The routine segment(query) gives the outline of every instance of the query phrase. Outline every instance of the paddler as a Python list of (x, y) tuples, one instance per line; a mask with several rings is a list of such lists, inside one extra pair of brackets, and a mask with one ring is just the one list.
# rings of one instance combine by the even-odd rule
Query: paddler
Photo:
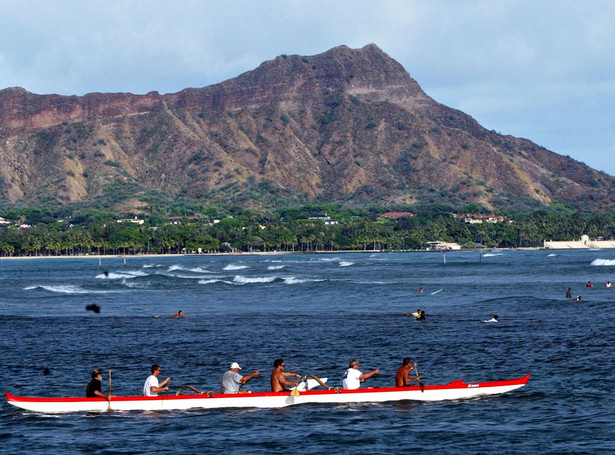
[(229, 366), (229, 370), (223, 375), (221, 387), (221, 393), (226, 394), (247, 393), (251, 393), (245, 390), (241, 390), (241, 387), (254, 377), (260, 375), (258, 370), (246, 376), (242, 376), (239, 372), (241, 368), (237, 362), (232, 362)]
[(284, 371), (285, 363), (283, 359), (276, 359), (274, 362), (274, 369), (271, 374), (271, 392), (279, 392), (288, 391), (287, 387), (294, 386), (294, 387), (298, 386), (298, 381), (290, 381), (286, 380), (286, 377), (294, 377), (299, 380), (302, 376), (297, 373)]
[(92, 380), (87, 384), (86, 389), (86, 397), (101, 397), (109, 400), (111, 396), (110, 394), (106, 395), (103, 394), (101, 385), (102, 373), (100, 369), (94, 369), (91, 374)]
[(164, 391), (168, 392), (169, 389), (167, 385), (170, 381), (170, 376), (160, 383), (157, 378), (160, 372), (160, 365), (154, 364), (151, 368), (151, 374), (145, 382), (143, 389), (143, 396), (158, 396), (158, 392)]
[(361, 383), (370, 378), (375, 374), (379, 373), (379, 369), (372, 370), (368, 373), (363, 373), (358, 369), (360, 365), (359, 361), (356, 359), (352, 359), (349, 363), (349, 367), (346, 372), (343, 379), (343, 389), (356, 389), (360, 388)]
[(402, 387), (407, 386), (409, 382), (420, 379), (417, 373), (415, 378), (410, 378), (410, 371), (414, 369), (416, 372), (417, 364), (412, 362), (412, 358), (404, 358), (402, 362), (402, 366), (399, 367), (396, 374), (395, 383), (396, 387)]

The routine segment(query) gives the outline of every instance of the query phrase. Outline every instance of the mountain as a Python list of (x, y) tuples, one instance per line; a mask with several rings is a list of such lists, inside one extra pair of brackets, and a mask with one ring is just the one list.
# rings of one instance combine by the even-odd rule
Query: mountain
[(323, 201), (353, 205), (431, 203), (438, 202), (459, 205), (475, 202), (491, 208), (548, 206), (554, 204), (603, 211), (615, 209), (615, 179), (570, 158), (556, 154), (527, 140), (488, 131), (463, 112), (441, 105), (428, 96), (402, 66), (373, 44), (356, 50), (341, 46), (315, 56), (283, 55), (233, 79), (203, 88), (189, 88), (173, 94), (90, 93), (84, 96), (35, 95), (17, 87), (0, 91), (0, 200), (67, 203), (99, 200), (112, 194), (120, 207), (136, 210), (151, 203), (153, 194), (194, 199), (206, 204), (234, 205), (249, 208), (268, 208)]

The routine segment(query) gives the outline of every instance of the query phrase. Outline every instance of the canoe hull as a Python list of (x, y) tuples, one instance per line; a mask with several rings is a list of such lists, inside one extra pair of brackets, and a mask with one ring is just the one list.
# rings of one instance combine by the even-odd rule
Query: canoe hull
[(479, 383), (465, 383), (461, 380), (444, 385), (426, 386), (423, 392), (418, 386), (411, 387), (346, 390), (320, 390), (303, 392), (297, 397), (291, 396), (288, 392), (272, 393), (245, 393), (229, 395), (217, 394), (211, 395), (164, 395), (157, 397), (127, 396), (112, 398), (110, 403), (102, 398), (79, 398), (75, 397), (63, 398), (19, 397), (6, 392), (7, 403), (28, 411), (51, 414), (77, 412), (136, 411), (157, 411), (199, 409), (240, 408), (277, 408), (312, 403), (320, 404), (377, 403), (392, 401), (422, 401), (429, 402), (470, 399), (490, 395), (506, 393), (524, 386), (529, 379), (528, 375), (515, 380)]

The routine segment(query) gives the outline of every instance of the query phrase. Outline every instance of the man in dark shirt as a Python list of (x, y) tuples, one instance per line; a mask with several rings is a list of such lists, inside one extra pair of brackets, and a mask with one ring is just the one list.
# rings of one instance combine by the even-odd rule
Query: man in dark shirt
[(109, 396), (102, 394), (101, 389), (101, 382), (102, 374), (100, 369), (96, 369), (92, 371), (92, 380), (87, 384), (86, 389), (86, 397), (101, 397), (109, 400)]

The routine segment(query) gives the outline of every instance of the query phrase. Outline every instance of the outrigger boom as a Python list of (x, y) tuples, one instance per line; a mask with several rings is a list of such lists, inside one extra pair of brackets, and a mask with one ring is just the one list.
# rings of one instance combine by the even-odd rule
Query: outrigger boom
[(377, 403), (391, 401), (421, 401), (430, 402), (450, 400), (462, 400), (509, 392), (524, 386), (529, 381), (529, 374), (521, 378), (505, 381), (466, 383), (460, 380), (444, 385), (425, 385), (423, 391), (420, 386), (385, 388), (367, 388), (352, 390), (341, 390), (337, 388), (331, 388), (327, 390), (313, 390), (302, 392), (296, 397), (287, 392), (268, 392), (228, 394), (164, 395), (155, 397), (133, 396), (122, 396), (114, 397), (109, 401), (103, 398), (88, 398), (72, 397), (58, 398), (22, 397), (11, 395), (7, 390), (6, 395), (9, 404), (28, 411), (48, 414), (80, 412), (133, 411), (146, 411), (232, 408), (277, 408), (310, 403), (334, 404), (347, 403)]

